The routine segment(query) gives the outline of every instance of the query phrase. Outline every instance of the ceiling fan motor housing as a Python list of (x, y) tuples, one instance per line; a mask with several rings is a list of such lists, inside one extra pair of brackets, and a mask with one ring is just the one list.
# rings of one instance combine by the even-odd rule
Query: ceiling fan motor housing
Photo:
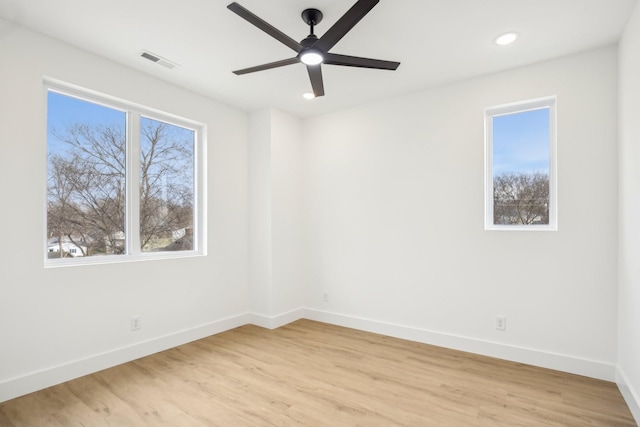
[(315, 44), (318, 40), (317, 36), (316, 36), (313, 34), (308, 35), (305, 39), (301, 40), (300, 44), (304, 47), (306, 48), (310, 47)]

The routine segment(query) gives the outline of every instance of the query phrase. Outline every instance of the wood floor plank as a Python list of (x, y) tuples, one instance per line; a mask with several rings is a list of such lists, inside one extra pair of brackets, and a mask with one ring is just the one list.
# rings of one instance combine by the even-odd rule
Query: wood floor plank
[(573, 375), (307, 320), (299, 320), (274, 331), (248, 325), (140, 359), (0, 404), (0, 425), (9, 427), (106, 426), (337, 426), (489, 426), (493, 427), (536, 426), (637, 426), (614, 383)]

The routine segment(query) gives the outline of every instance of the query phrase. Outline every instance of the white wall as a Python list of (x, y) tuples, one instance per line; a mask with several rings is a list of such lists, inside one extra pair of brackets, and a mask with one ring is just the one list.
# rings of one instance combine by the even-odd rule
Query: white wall
[[(0, 170), (0, 220), (3, 243), (0, 247), (0, 401), (44, 386), (241, 324), (246, 323), (248, 308), (247, 144), (248, 122), (246, 114), (79, 50), (15, 26), (5, 25), (0, 36)], [(205, 123), (208, 127), (208, 257), (49, 269), (43, 267), (46, 188), (46, 162), (45, 99), (42, 83), (44, 75)], [(134, 314), (142, 316), (142, 330), (130, 332), (129, 319)]]
[(301, 156), (302, 142), (302, 123), (299, 119), (274, 108), (271, 115), (272, 123), (272, 196), (273, 264), (274, 283), (273, 292), (274, 300), (273, 315), (280, 315), (297, 310), (304, 306), (305, 301), (303, 265), (301, 202), (304, 186), (301, 180), (302, 174)]
[[(303, 173), (310, 316), (314, 318), (394, 334), (424, 341), (612, 380), (616, 361), (617, 173), (617, 51), (614, 46), (431, 90), (304, 121)], [(557, 95), (559, 227), (557, 232), (490, 232), (483, 229), (483, 119), (486, 106)], [(495, 315), (507, 316), (507, 332), (495, 331)], [(329, 302), (322, 302), (323, 291), (328, 293)]]
[(254, 315), (254, 322), (267, 327), (275, 327), (301, 317), (300, 309), (304, 306), (304, 284), (302, 280), (301, 202), (301, 123), (299, 119), (275, 109), (269, 109), (252, 113), (250, 117), (249, 191), (250, 209), (250, 272), (251, 308)]
[[(0, 36), (0, 173), (4, 246), (0, 246), (0, 401), (76, 376), (251, 321), (271, 327), (302, 316), (612, 380), (617, 359), (621, 382), (636, 392), (640, 386), (637, 307), (639, 278), (637, 244), (624, 236), (634, 236), (639, 200), (633, 195), (638, 177), (632, 163), (640, 154), (631, 141), (637, 141), (637, 77), (638, 21), (637, 12), (623, 43), (621, 78), (623, 155), (622, 186), (620, 354), (616, 355), (617, 289), (617, 51), (610, 47), (303, 121), (274, 109), (245, 114), (18, 27), (8, 26)], [(46, 177), (43, 76), (52, 77), (208, 124), (208, 256), (203, 258), (44, 270), (40, 248), (43, 244)], [(559, 232), (488, 232), (483, 230), (483, 112), (487, 106), (551, 95), (558, 96)], [(132, 314), (143, 315), (143, 329), (132, 334), (128, 321)], [(493, 329), (496, 314), (508, 316), (506, 333)]]
[(252, 312), (264, 316), (270, 316), (272, 312), (272, 261), (271, 194), (271, 113), (269, 109), (250, 114), (249, 143), (249, 264), (250, 307)]
[(636, 419), (640, 422), (640, 226), (638, 220), (640, 216), (640, 112), (640, 45), (640, 6), (637, 7), (629, 22), (620, 44), (620, 83), (619, 87), (620, 105), (620, 150), (619, 154), (620, 180), (619, 288), (618, 383)]

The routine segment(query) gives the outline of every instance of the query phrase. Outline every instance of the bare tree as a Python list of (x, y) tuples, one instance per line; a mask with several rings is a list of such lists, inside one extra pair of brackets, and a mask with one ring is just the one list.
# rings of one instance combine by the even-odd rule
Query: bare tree
[(505, 173), (494, 177), (493, 184), (494, 212), (494, 224), (549, 224), (549, 175), (538, 172), (533, 173)]
[(172, 231), (192, 225), (193, 205), (193, 193), (192, 186), (184, 184), (193, 182), (193, 143), (188, 144), (174, 138), (172, 134), (175, 127), (153, 120), (147, 119), (142, 121), (141, 132), (141, 173), (140, 236), (142, 248), (147, 246), (151, 240), (160, 237), (171, 237)]
[[(87, 245), (89, 254), (104, 253), (122, 253), (124, 246), (126, 204), (126, 140), (123, 130), (117, 126), (75, 124), (60, 132), (55, 132), (55, 136), (66, 145), (65, 152), (51, 153), (49, 161), (48, 233), (50, 237), (56, 237), (60, 243), (61, 257), (63, 238), (81, 247)], [(174, 230), (192, 225), (193, 167), (193, 141), (179, 140), (172, 131), (173, 126), (146, 118), (141, 129), (140, 166), (140, 240), (143, 247), (153, 241), (170, 238)]]
[(69, 178), (73, 173), (69, 167), (69, 163), (59, 156), (53, 156), (49, 162), (49, 183), (48, 187), (49, 197), (47, 212), (48, 238), (56, 238), (59, 246), (58, 255), (63, 258), (64, 254), (63, 245), (64, 238), (70, 235), (73, 228), (71, 219), (74, 208), (72, 205), (73, 186)]

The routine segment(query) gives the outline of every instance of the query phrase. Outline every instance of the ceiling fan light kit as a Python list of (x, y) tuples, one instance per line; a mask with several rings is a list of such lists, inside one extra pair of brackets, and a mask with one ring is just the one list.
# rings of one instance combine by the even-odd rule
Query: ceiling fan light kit
[(299, 63), (303, 63), (307, 69), (315, 98), (325, 94), (321, 67), (322, 64), (388, 70), (396, 70), (400, 64), (399, 62), (374, 59), (329, 53), (330, 49), (336, 44), (377, 4), (380, 0), (359, 0), (319, 39), (314, 33), (314, 27), (322, 21), (323, 15), (321, 11), (313, 8), (305, 9), (301, 15), (303, 20), (310, 28), (310, 34), (300, 42), (296, 41), (235, 2), (228, 5), (228, 9), (293, 50), (297, 53), (295, 57), (234, 71), (235, 75), (240, 75)]
[(311, 48), (302, 51), (299, 56), (301, 62), (307, 65), (317, 65), (322, 63), (324, 59), (322, 53)]

